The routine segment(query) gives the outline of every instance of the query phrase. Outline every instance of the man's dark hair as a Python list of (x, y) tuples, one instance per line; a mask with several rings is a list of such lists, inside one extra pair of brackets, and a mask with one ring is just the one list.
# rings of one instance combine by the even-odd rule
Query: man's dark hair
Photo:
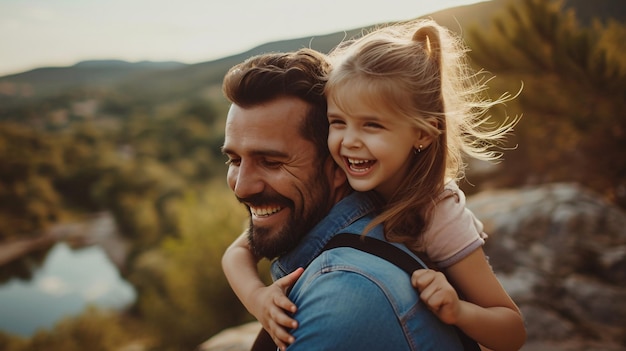
[(231, 68), (225, 76), (222, 87), (223, 93), (230, 102), (244, 108), (249, 108), (283, 97), (293, 97), (298, 98), (308, 103), (310, 107), (305, 120), (301, 127), (302, 137), (313, 142), (322, 161), (329, 155), (327, 144), (328, 130), (327, 105), (324, 93), (324, 87), (330, 67), (325, 55), (311, 49), (301, 49), (295, 52), (287, 53), (271, 53), (254, 56)]

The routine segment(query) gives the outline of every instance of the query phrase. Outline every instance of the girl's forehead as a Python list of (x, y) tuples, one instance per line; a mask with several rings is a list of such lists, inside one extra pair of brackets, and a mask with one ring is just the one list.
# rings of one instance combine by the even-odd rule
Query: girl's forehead
[(342, 83), (335, 86), (329, 91), (328, 102), (346, 113), (350, 113), (365, 109), (375, 112), (384, 113), (394, 112), (395, 99), (388, 92), (374, 84), (357, 79), (352, 81)]

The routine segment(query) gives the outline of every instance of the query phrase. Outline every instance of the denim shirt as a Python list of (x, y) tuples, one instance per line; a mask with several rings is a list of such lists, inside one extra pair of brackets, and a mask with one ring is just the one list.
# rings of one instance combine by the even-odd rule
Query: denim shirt
[[(352, 248), (339, 248), (322, 252), (324, 245), (337, 233), (349, 233), (360, 235), (365, 227), (375, 216), (376, 202), (365, 193), (355, 192), (337, 203), (326, 217), (306, 235), (296, 248), (272, 263), (272, 276), (277, 279), (300, 267), (307, 267), (290, 292), (288, 297), (299, 307), (294, 316), (300, 326), (291, 332), (296, 341), (287, 348), (291, 351), (309, 350), (463, 350), (452, 327), (441, 322), (419, 299), (417, 291), (412, 287), (409, 276), (402, 270), (386, 260)], [(366, 234), (384, 240), (382, 226), (377, 226)], [(394, 244), (404, 250), (411, 253), (404, 245)]]

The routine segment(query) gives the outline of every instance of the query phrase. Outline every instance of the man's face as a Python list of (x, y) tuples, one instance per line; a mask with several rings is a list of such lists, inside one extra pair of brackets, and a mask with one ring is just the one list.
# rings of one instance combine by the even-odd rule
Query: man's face
[(326, 215), (332, 205), (330, 198), (330, 188), (331, 180), (324, 170), (323, 163), (318, 160), (313, 142), (302, 138), (299, 128), (308, 110), (307, 104), (296, 98), (281, 98), (265, 104), (245, 109), (235, 105), (231, 105), (226, 122), (223, 152), (229, 158), (228, 165), (227, 181), (238, 200), (246, 205), (250, 212), (250, 224), (249, 237), (252, 250), (259, 256), (273, 258), (292, 249), (309, 230)]

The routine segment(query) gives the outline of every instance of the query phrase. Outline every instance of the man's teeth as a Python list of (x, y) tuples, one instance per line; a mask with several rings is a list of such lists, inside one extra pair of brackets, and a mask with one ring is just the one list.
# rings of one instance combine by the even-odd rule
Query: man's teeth
[(282, 207), (273, 207), (253, 208), (251, 206), (251, 210), (252, 214), (258, 217), (269, 216), (280, 211)]

